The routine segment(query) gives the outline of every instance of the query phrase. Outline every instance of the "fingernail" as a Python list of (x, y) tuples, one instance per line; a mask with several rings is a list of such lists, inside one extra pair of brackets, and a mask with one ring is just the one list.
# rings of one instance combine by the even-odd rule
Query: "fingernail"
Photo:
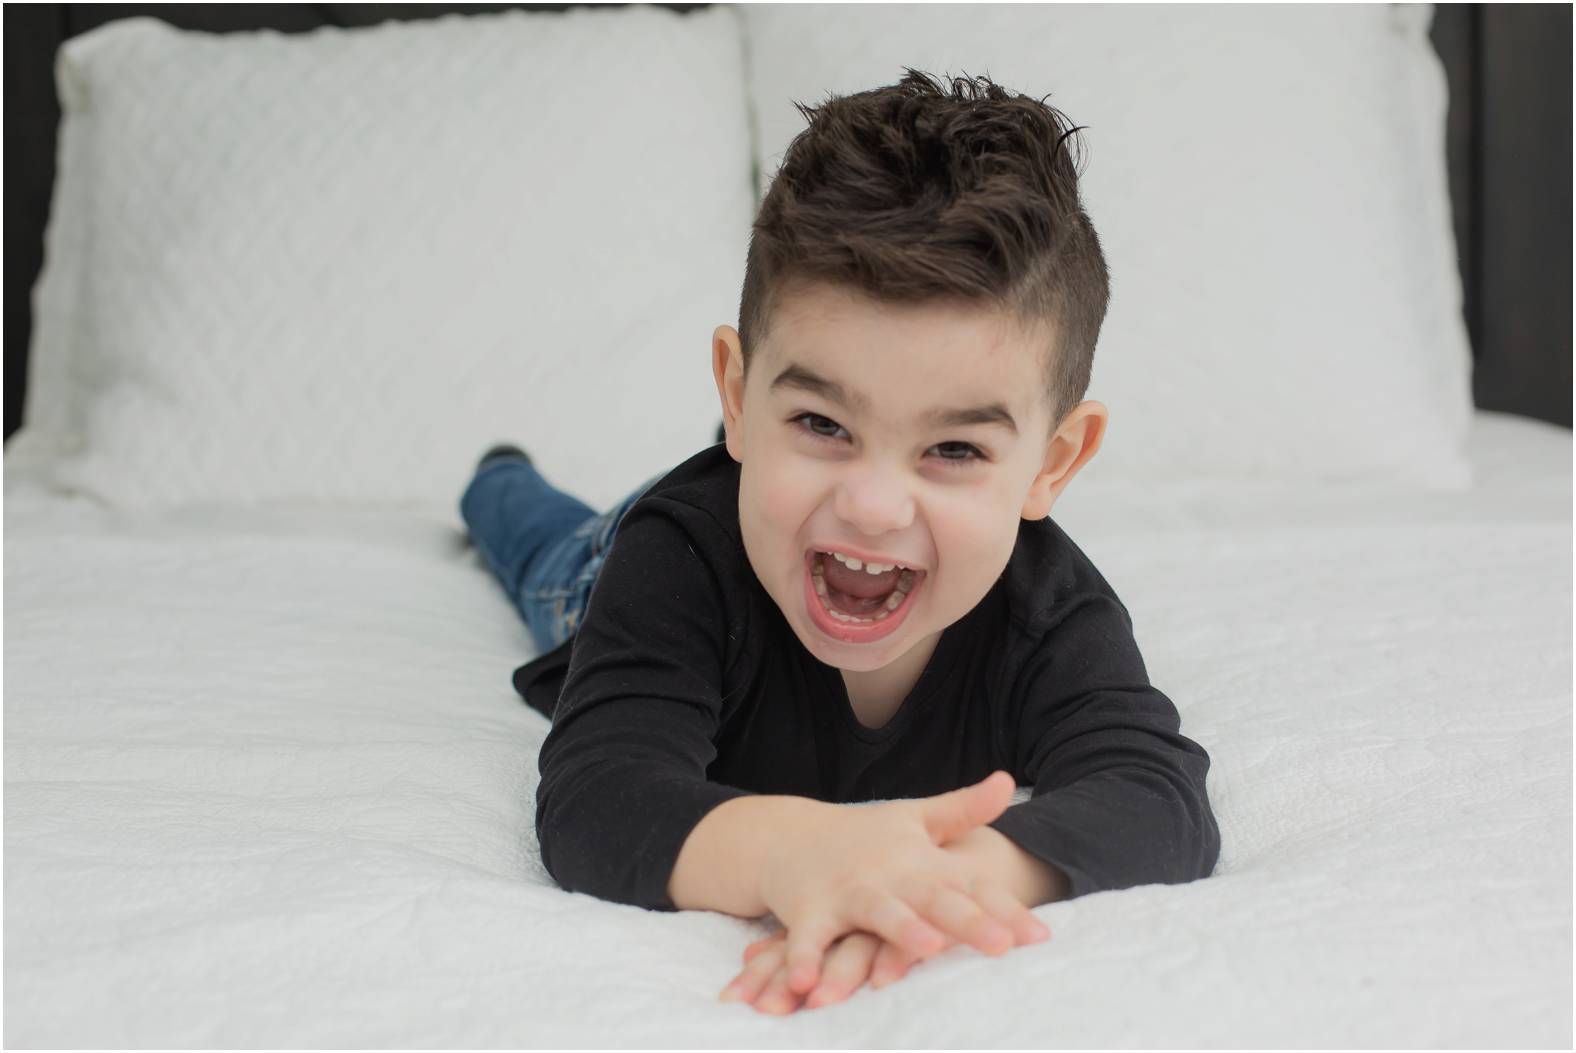
[(740, 985), (736, 983), (727, 986), (721, 993), (719, 997), (723, 1002), (740, 1000), (741, 994)]

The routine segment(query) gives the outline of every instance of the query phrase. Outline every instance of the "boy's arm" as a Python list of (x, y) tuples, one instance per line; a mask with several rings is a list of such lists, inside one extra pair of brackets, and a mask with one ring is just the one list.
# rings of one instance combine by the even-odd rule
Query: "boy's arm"
[(1066, 897), (1151, 883), (1182, 883), (1210, 875), (1219, 856), (1220, 834), (1204, 787), (1210, 760), (1204, 748), (1180, 734), (1180, 717), (1172, 701), (1150, 684), (1125, 610), (1113, 596), (1088, 594), (1069, 598), (1046, 634), (1056, 645), (1041, 647), (1020, 677), (1021, 711), (1015, 775), (1034, 786), (1031, 799), (1011, 807), (989, 825), (1024, 853), (1064, 876)]
[(967, 857), (1011, 892), (1018, 901), (1030, 908), (1070, 898), (1070, 884), (1066, 875), (1059, 867), (1037, 858), (990, 825), (982, 826), (947, 846), (949, 850)]
[[(686, 839), (673, 870), (668, 887), (669, 898), (677, 908), (713, 910), (742, 917), (759, 917), (769, 911), (760, 894), (762, 868), (771, 850), (785, 838), (795, 837), (826, 820), (824, 803), (796, 796), (752, 795), (722, 802), (703, 817)], [(981, 825), (949, 843), (947, 849), (967, 858), (1005, 887), (1019, 901), (1030, 908), (1069, 897), (1069, 880), (1059, 868), (1035, 857), (989, 825)]]
[(659, 911), (675, 909), (666, 892), (671, 869), (691, 830), (713, 809), (748, 792), (707, 779), (723, 714), (722, 693), (729, 627), (723, 587), (702, 553), (719, 550), (728, 540), (705, 535), (711, 521), (688, 517), (688, 511), (642, 500), (627, 513), (593, 589), (553, 719), (539, 755), (536, 825), (543, 863), (560, 887)]
[(668, 887), (669, 898), (678, 909), (713, 910), (741, 917), (759, 917), (769, 911), (762, 897), (760, 879), (765, 859), (776, 843), (792, 832), (813, 824), (824, 803), (797, 796), (753, 795), (723, 802), (701, 819), (686, 840), (674, 865)]

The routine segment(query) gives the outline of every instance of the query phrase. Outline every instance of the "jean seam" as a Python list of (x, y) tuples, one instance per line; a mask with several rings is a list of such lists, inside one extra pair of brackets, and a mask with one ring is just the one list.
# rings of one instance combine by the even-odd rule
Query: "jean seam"
[(579, 591), (574, 587), (565, 588), (551, 587), (537, 590), (522, 590), (521, 594), (529, 599), (546, 601), (566, 599)]

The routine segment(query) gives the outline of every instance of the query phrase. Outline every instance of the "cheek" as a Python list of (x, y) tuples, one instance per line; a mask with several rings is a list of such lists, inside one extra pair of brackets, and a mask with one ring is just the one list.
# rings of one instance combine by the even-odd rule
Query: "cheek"
[(799, 604), (802, 569), (802, 554), (798, 549), (802, 529), (814, 510), (815, 489), (788, 472), (757, 471), (740, 473), (741, 519), (746, 551), (756, 575), (785, 612)]
[(741, 472), (741, 495), (747, 495), (748, 507), (755, 509), (755, 515), (764, 528), (781, 532), (796, 531), (813, 510), (817, 497), (815, 481), (803, 472), (795, 472), (784, 462), (775, 462), (747, 475)]
[(949, 580), (962, 592), (982, 595), (996, 579), (1009, 560), (1017, 541), (1018, 507), (974, 501), (949, 507), (945, 516), (932, 520), (936, 541), (944, 565), (950, 568)]

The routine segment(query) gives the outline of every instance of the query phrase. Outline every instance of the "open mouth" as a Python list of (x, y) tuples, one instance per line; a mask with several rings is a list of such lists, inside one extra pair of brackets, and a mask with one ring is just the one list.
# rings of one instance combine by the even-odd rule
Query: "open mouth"
[(875, 572), (855, 561), (840, 561), (826, 552), (810, 551), (805, 558), (805, 598), (811, 620), (827, 635), (844, 642), (867, 642), (890, 635), (904, 620), (927, 576), (926, 571), (886, 565)]

